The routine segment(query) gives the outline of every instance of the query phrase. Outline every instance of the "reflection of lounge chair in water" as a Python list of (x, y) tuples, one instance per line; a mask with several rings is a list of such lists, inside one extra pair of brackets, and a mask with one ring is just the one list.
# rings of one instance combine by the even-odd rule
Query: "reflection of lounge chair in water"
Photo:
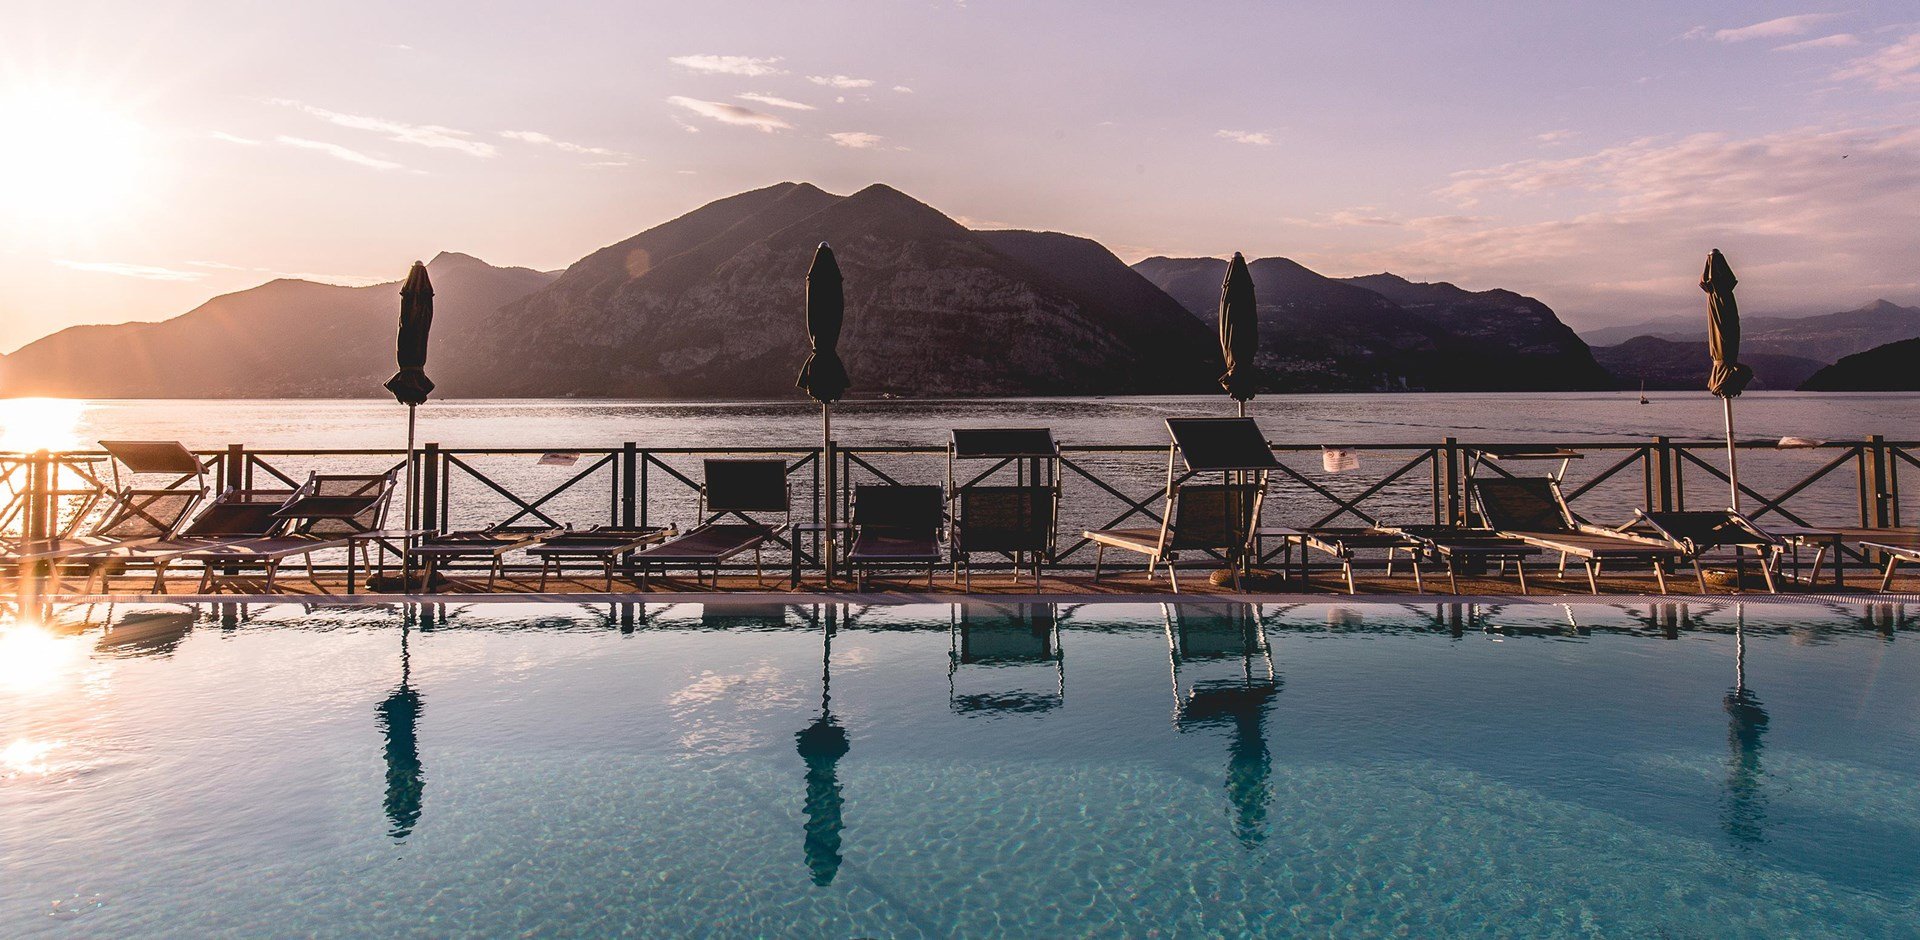
[(126, 611), (117, 618), (109, 617), (107, 626), (95, 645), (95, 651), (105, 656), (124, 657), (165, 656), (171, 654), (192, 631), (197, 618), (195, 610), (160, 609)]
[[(949, 670), (949, 704), (959, 714), (994, 716), (1052, 711), (1064, 703), (1064, 665), (1059, 643), (1057, 606), (1047, 603), (1023, 604), (968, 603), (955, 605), (951, 624)], [(1043, 665), (1053, 673), (1047, 691), (1008, 690), (961, 694), (955, 680), (963, 667), (1002, 670), (1008, 667)]]
[[(1163, 605), (1168, 639), (1175, 704), (1174, 723), (1180, 732), (1223, 727), (1232, 729), (1225, 786), (1231, 803), (1235, 836), (1250, 848), (1264, 841), (1266, 818), (1271, 801), (1271, 756), (1266, 741), (1264, 721), (1280, 688), (1260, 619), (1251, 605), (1239, 604), (1218, 608), (1196, 605)], [(1224, 676), (1188, 679), (1183, 689), (1183, 668), (1191, 673), (1204, 664), (1225, 664), (1231, 671)]]

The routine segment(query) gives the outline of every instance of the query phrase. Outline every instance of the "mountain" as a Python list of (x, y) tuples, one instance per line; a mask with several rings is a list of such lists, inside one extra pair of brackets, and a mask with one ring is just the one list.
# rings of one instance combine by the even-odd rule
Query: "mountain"
[[(1808, 357), (1827, 363), (1898, 340), (1920, 337), (1920, 307), (1905, 307), (1882, 299), (1852, 310), (1807, 317), (1753, 316), (1742, 317), (1743, 352), (1754, 351)], [(1659, 320), (1627, 326), (1602, 328), (1582, 334), (1594, 346), (1617, 344), (1640, 334), (1678, 341), (1704, 340), (1705, 328), (1704, 301), (1700, 317), (1681, 320)]]
[[(1704, 389), (1711, 364), (1705, 340), (1683, 342), (1648, 336), (1639, 336), (1616, 345), (1592, 348), (1594, 358), (1613, 375), (1618, 389), (1637, 389), (1643, 379), (1648, 390)], [(1789, 390), (1797, 388), (1810, 376), (1822, 369), (1823, 362), (1804, 357), (1762, 352), (1742, 355), (1743, 361), (1755, 370), (1755, 378), (1750, 388), (1757, 390)]]
[[(1249, 263), (1259, 301), (1262, 351), (1259, 362), (1274, 389), (1291, 391), (1580, 389), (1605, 387), (1610, 383), (1585, 346), (1543, 303), (1506, 291), (1469, 292), (1449, 284), (1419, 284), (1388, 274), (1349, 279), (1329, 279), (1285, 258), (1265, 258)], [(1205, 323), (1213, 322), (1227, 262), (1220, 259), (1152, 257), (1133, 266)]]
[[(829, 242), (844, 275), (848, 316), (839, 345), (859, 397), (886, 394), (921, 396), (1171, 393), (1208, 391), (1221, 368), (1212, 335), (1093, 242), (1049, 233), (977, 233), (895, 189), (877, 183), (844, 198), (802, 183), (784, 183), (721, 200), (593, 254), (572, 266), (548, 287), (489, 316), (448, 381), (496, 395), (554, 395), (713, 398), (789, 397), (806, 347), (802, 316), (805, 274), (817, 244)], [(515, 361), (513, 370), (494, 371), (491, 362)], [(1053, 260), (1071, 259), (1070, 270), (1055, 270)]]
[(1882, 345), (1866, 351), (1847, 356), (1815, 373), (1799, 386), (1804, 391), (1920, 391), (1920, 337)]
[[(43, 338), (0, 360), (0, 382), (9, 396), (112, 397), (361, 397), (383, 393), (380, 386), (393, 371), (399, 281), (358, 288), (291, 279), (277, 279), (253, 288), (213, 298), (189, 312), (163, 322), (71, 327)], [(544, 288), (556, 275), (523, 268), (498, 268), (465, 254), (442, 252), (427, 264), (436, 290), (435, 338), (460, 334), (502, 305)]]

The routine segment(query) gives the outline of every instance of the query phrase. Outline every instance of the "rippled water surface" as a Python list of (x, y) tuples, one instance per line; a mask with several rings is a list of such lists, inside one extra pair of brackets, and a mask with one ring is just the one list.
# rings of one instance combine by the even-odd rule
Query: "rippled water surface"
[(484, 603), (419, 610), (105, 605), (42, 611), (0, 628), (0, 932), (10, 936), (850, 936), (1574, 935), (1761, 936), (1912, 935), (1920, 908), (1920, 647), (1906, 607), (1790, 605), (1016, 606), (543, 606)]

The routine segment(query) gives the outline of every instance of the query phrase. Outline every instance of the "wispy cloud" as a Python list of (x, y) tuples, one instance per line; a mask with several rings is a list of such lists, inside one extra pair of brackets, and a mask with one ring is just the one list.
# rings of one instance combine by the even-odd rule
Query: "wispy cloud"
[(807, 80), (813, 84), (840, 89), (855, 89), (868, 88), (876, 85), (873, 80), (835, 74), (831, 76), (810, 75)]
[(624, 165), (631, 158), (630, 154), (602, 147), (584, 145), (554, 138), (544, 133), (535, 131), (500, 131), (500, 137), (537, 145), (548, 146), (567, 153), (614, 158), (620, 158), (619, 165)]
[(1341, 226), (1396, 227), (1403, 224), (1400, 220), (1381, 213), (1376, 207), (1363, 206), (1349, 209), (1337, 210), (1328, 214), (1327, 219), (1330, 223)]
[(55, 264), (72, 270), (159, 281), (193, 281), (202, 279), (208, 276), (205, 272), (185, 271), (157, 266), (118, 262), (94, 262), (57, 259)]
[(1533, 139), (1539, 143), (1551, 145), (1565, 143), (1578, 136), (1578, 132), (1570, 129), (1557, 129), (1534, 135)]
[(908, 86), (902, 85), (896, 85), (891, 88), (895, 93), (910, 94), (914, 93), (914, 89)]
[(732, 55), (715, 55), (701, 54), (670, 57), (668, 62), (690, 70), (706, 73), (756, 77), (783, 74), (784, 70), (776, 66), (783, 60), (779, 57), (756, 57)]
[(867, 149), (875, 147), (883, 140), (881, 136), (865, 132), (838, 132), (827, 135), (838, 146), (856, 149)]
[(216, 130), (208, 134), (213, 139), (233, 144), (249, 146), (259, 146), (263, 141), (248, 138)]
[(1721, 42), (1734, 43), (1762, 39), (1776, 39), (1804, 34), (1819, 23), (1837, 17), (1832, 13), (1808, 13), (1780, 17), (1740, 27), (1712, 30), (1706, 27), (1697, 27), (1685, 34), (1687, 38), (1699, 39), (1704, 38)]
[(319, 152), (347, 162), (379, 170), (390, 170), (403, 168), (403, 164), (374, 157), (350, 148), (333, 143), (282, 135), (275, 138), (276, 142), (285, 145)]
[(757, 93), (741, 93), (735, 96), (742, 100), (750, 101), (769, 106), (802, 111), (811, 111), (816, 110), (815, 106), (785, 98), (767, 94)]
[(1835, 79), (1844, 81), (1853, 80), (1866, 82), (1881, 90), (1891, 90), (1920, 85), (1920, 33), (1914, 33), (1895, 43), (1853, 60), (1833, 74)]
[(382, 134), (391, 141), (431, 148), (453, 150), (477, 157), (492, 157), (498, 152), (492, 144), (473, 139), (472, 133), (438, 125), (415, 125), (376, 117), (338, 112), (286, 99), (277, 99), (275, 103), (294, 108), (338, 126)]
[(1774, 52), (1788, 52), (1828, 48), (1840, 48), (1860, 45), (1862, 41), (1851, 33), (1839, 33), (1774, 47)]
[(672, 96), (666, 99), (668, 103), (723, 124), (749, 127), (768, 133), (778, 130), (790, 129), (792, 125), (780, 117), (730, 103), (709, 101), (681, 96)]
[(1214, 137), (1244, 144), (1262, 146), (1268, 146), (1275, 143), (1271, 135), (1265, 132), (1255, 132), (1240, 130), (1223, 130), (1216, 131)]

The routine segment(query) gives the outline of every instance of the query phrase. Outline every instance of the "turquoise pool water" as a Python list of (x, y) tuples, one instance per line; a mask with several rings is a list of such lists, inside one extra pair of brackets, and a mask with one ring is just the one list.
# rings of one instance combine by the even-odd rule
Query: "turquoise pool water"
[(0, 932), (10, 936), (1230, 936), (1275, 934), (1797, 936), (1914, 935), (1920, 916), (1920, 639), (1901, 606), (1550, 605), (1050, 606), (560, 607), (484, 603), (427, 610), (169, 606), (57, 609), (0, 632)]

